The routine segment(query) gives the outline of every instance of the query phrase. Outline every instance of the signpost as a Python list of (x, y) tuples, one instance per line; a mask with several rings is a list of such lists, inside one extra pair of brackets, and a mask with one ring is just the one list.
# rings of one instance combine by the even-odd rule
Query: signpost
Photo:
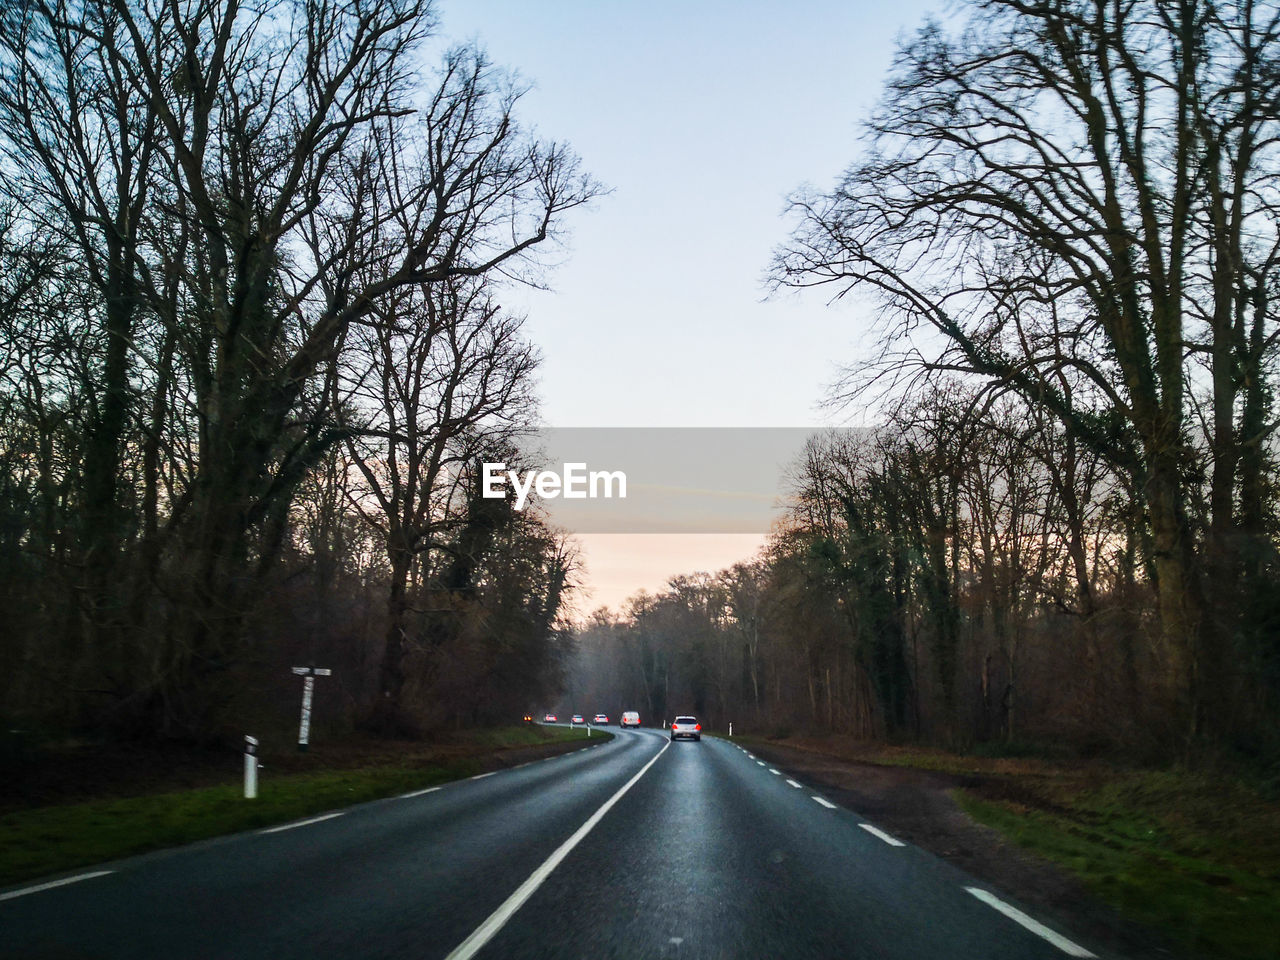
[(304, 683), (301, 712), (298, 746), (300, 752), (304, 752), (308, 749), (314, 681), (316, 676), (330, 676), (332, 671), (327, 668), (317, 668), (313, 666), (292, 668), (293, 674), (304, 676)]

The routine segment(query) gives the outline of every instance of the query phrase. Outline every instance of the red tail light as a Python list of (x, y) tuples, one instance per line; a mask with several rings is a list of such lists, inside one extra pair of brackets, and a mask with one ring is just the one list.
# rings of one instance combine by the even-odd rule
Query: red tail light
[(700, 724), (695, 724), (695, 730), (699, 731), (702, 729), (701, 728)]

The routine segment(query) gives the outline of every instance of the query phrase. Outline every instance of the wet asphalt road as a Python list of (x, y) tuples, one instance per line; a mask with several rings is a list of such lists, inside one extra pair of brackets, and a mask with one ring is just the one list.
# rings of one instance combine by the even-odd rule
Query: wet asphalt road
[(250, 832), (70, 874), (109, 873), (15, 896), (35, 883), (0, 891), (0, 958), (229, 958), (550, 958), (866, 958), (1007, 960), (1085, 955), (1087, 944), (1067, 931), (1033, 930), (1005, 914), (1014, 897), (988, 888), (927, 852), (873, 833), (868, 822), (726, 741), (669, 742), (659, 730), (621, 731), (613, 742), (409, 796), (360, 805), (336, 816), (273, 832)]

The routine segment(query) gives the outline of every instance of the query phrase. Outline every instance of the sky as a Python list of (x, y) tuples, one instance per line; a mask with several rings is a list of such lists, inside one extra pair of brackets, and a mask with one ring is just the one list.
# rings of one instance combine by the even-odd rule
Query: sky
[[(840, 368), (869, 350), (866, 305), (828, 306), (821, 294), (768, 296), (763, 280), (774, 247), (787, 236), (786, 197), (805, 183), (826, 188), (859, 153), (859, 123), (873, 108), (891, 64), (897, 39), (920, 26), (937, 2), (741, 2), (589, 0), (439, 0), (440, 43), (478, 42), (496, 64), (515, 71), (531, 87), (517, 113), (544, 138), (568, 143), (611, 193), (569, 219), (570, 236), (547, 280), (550, 290), (512, 289), (506, 304), (527, 314), (526, 333), (541, 351), (541, 415), (551, 427), (815, 427), (859, 421), (857, 411), (827, 411), (820, 403)], [(590, 534), (579, 537), (585, 566), (578, 610), (620, 606), (636, 589), (659, 590), (670, 576), (700, 570), (715, 571), (750, 556), (764, 543), (764, 534)]]

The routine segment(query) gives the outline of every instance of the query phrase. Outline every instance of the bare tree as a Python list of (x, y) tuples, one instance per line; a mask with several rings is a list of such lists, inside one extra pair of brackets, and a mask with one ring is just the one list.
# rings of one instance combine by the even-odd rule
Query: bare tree
[[(86, 510), (86, 580), (80, 585), (96, 635), (155, 638), (119, 679), (120, 712), (174, 732), (208, 731), (245, 643), (243, 623), (287, 534), (292, 495), (300, 481), (347, 432), (333, 417), (335, 359), (353, 326), (368, 324), (403, 289), (498, 273), (536, 278), (533, 248), (555, 236), (562, 215), (597, 192), (567, 149), (523, 133), (513, 114), (521, 91), (473, 50), (452, 50), (434, 76), (422, 72), (418, 53), (434, 22), (429, 0), (276, 0), (248, 6), (233, 1), (32, 0), (0, 17), (0, 145), (6, 170), (22, 171), (14, 191), (26, 223), (64, 239), (66, 261), (87, 272), (96, 294), (87, 326), (98, 340), (84, 367), (90, 403), (81, 501)], [(121, 545), (141, 536), (133, 578), (104, 576)], [(140, 531), (130, 505), (141, 486)], [(119, 581), (137, 584), (134, 596), (122, 599)]]
[(413, 575), (424, 555), (453, 535), (460, 520), (458, 498), (461, 477), (484, 445), (491, 445), (528, 426), (533, 409), (531, 381), (537, 358), (531, 346), (520, 337), (520, 320), (502, 312), (483, 283), (458, 280), (403, 289), (380, 300), (371, 323), (354, 328), (346, 341), (347, 387), (339, 410), (350, 434), (348, 446), (365, 483), (363, 514), (384, 542), (390, 569), (386, 629), (374, 723), (382, 729), (394, 729), (398, 722), (405, 672), (407, 620)]
[[(829, 194), (795, 198), (799, 225), (774, 262), (778, 285), (830, 286), (836, 296), (863, 286), (883, 298), (887, 348), (880, 372), (956, 370), (976, 374), (1054, 413), (1077, 438), (1130, 478), (1146, 504), (1169, 674), (1182, 703), (1186, 732), (1195, 733), (1222, 703), (1223, 628), (1205, 605), (1206, 591), (1230, 588), (1232, 557), (1242, 536), (1266, 553), (1254, 483), (1265, 473), (1265, 440), (1275, 428), (1275, 412), (1265, 387), (1276, 340), (1275, 289), (1280, 260), (1277, 142), (1280, 12), (1274, 3), (1042, 2), (983, 0), (966, 30), (954, 38), (932, 24), (903, 48), (882, 107), (870, 123), (868, 153)], [(1200, 543), (1193, 515), (1203, 463), (1211, 490), (1208, 538)], [(1190, 415), (1200, 395), (1212, 412), (1202, 443)], [(1086, 381), (1090, 392), (1063, 390), (1062, 374)]]

